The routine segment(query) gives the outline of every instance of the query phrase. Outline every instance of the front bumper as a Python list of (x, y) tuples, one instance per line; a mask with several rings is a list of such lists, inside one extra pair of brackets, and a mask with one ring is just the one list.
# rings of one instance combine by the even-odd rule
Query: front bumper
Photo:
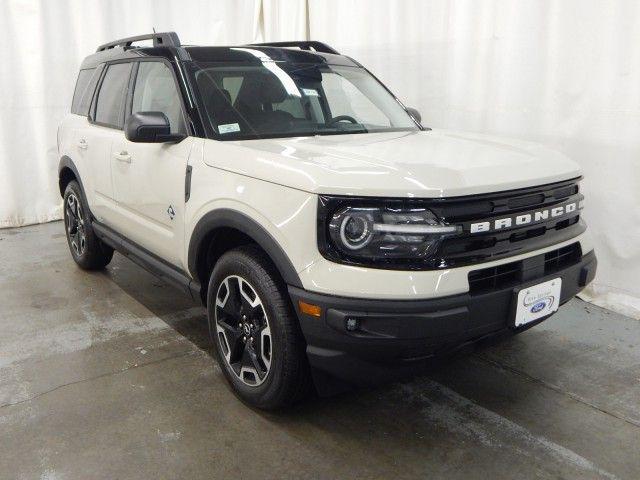
[[(536, 321), (519, 330), (513, 327), (513, 299), (518, 289), (554, 278), (562, 277), (561, 304), (570, 300), (594, 278), (597, 266), (595, 254), (592, 250), (571, 265), (546, 275), (534, 266), (523, 271), (517, 284), (481, 293), (467, 293), (429, 300), (378, 300), (337, 297), (314, 293), (293, 287), (288, 287), (307, 345), (307, 353), (317, 386), (321, 392), (335, 390), (335, 386), (318, 385), (339, 380), (338, 384), (371, 385), (396, 379), (419, 372), (434, 357), (451, 352), (489, 337), (517, 333), (543, 320)], [(299, 311), (299, 300), (322, 307), (321, 317), (313, 317)], [(347, 319), (357, 319), (359, 327), (356, 331), (348, 331), (346, 327)]]

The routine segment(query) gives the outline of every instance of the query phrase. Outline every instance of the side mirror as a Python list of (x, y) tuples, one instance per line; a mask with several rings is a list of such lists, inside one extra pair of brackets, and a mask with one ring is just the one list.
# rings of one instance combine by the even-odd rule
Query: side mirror
[(187, 136), (183, 134), (171, 134), (169, 118), (162, 112), (138, 112), (130, 116), (125, 123), (124, 130), (126, 138), (131, 142), (144, 143), (158, 143), (179, 142)]
[(406, 108), (406, 109), (409, 114), (419, 123), (421, 123), (421, 115), (417, 109), (409, 107)]

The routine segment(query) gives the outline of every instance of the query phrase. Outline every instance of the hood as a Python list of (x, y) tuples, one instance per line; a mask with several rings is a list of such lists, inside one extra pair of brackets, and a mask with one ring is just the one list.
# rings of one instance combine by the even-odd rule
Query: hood
[(438, 130), (412, 132), (398, 132), (268, 139), (222, 142), (208, 141), (205, 147), (205, 160), (210, 165), (268, 181), (315, 193), (362, 196), (414, 197), (449, 197), (501, 191), (540, 185), (573, 178), (580, 175), (579, 167), (564, 155), (536, 144), (484, 135)]

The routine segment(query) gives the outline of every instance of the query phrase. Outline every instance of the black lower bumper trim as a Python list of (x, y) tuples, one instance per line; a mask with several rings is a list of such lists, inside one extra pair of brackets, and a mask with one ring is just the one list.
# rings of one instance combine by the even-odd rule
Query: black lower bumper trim
[[(524, 284), (473, 295), (469, 293), (428, 300), (378, 300), (337, 297), (309, 292), (295, 287), (288, 287), (307, 345), (307, 355), (317, 378), (335, 378), (354, 385), (371, 385), (419, 372), (428, 360), (494, 336), (508, 335), (522, 331), (513, 328), (513, 300), (517, 289), (558, 277), (562, 278), (561, 304), (570, 300), (595, 276), (597, 261), (594, 252), (590, 252), (574, 264), (548, 275), (528, 279)], [(323, 314), (320, 318), (301, 313), (298, 307), (298, 300), (320, 306)], [(543, 319), (524, 327), (528, 328)], [(354, 330), (347, 329), (347, 322)]]

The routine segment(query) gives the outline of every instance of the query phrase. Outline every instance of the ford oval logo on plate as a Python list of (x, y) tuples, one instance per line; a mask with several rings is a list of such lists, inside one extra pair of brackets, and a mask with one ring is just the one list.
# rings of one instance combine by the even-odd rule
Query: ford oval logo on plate
[(533, 305), (530, 310), (532, 314), (533, 313), (537, 313), (543, 310), (547, 305), (546, 301), (540, 301)]
[(517, 328), (521, 326), (550, 315), (558, 310), (561, 297), (562, 278), (555, 278), (545, 282), (522, 288), (517, 292), (515, 319), (513, 326)]

